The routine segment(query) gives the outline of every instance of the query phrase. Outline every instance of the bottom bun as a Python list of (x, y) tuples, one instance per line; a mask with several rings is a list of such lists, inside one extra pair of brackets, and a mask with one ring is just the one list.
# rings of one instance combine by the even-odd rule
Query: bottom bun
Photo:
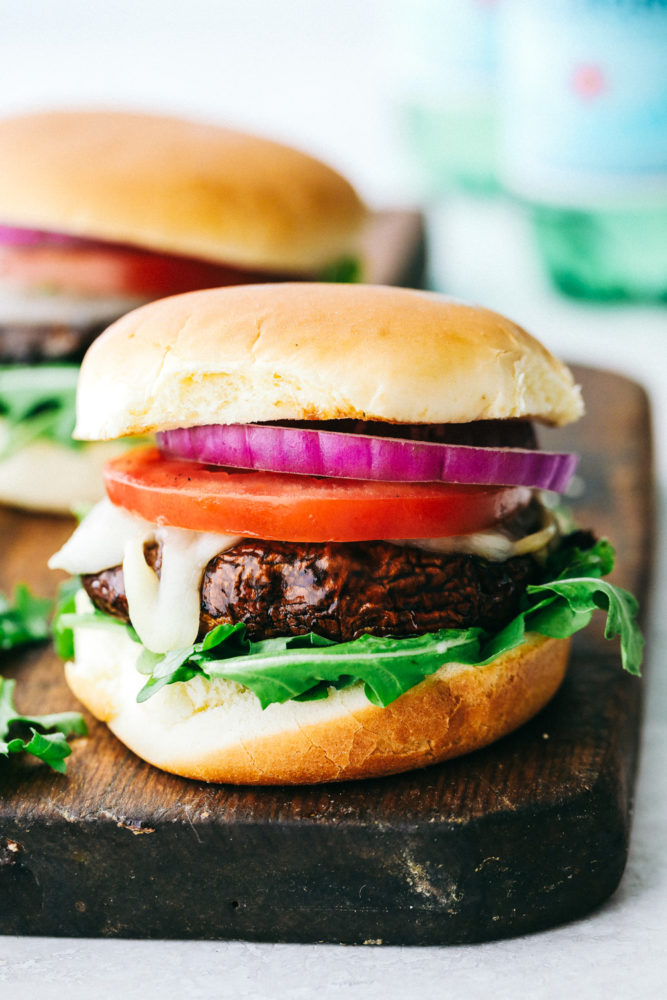
[[(70, 514), (77, 508), (94, 504), (104, 496), (102, 469), (107, 460), (127, 449), (127, 445), (119, 442), (101, 443), (70, 447), (45, 439), (36, 439), (0, 461), (0, 503), (17, 508), (61, 514)], [(0, 419), (0, 446), (4, 431), (4, 424)]]
[[(339, 691), (332, 689), (328, 697), (320, 701), (273, 704), (263, 711), (254, 693), (234, 682), (198, 677), (166, 687), (139, 705), (135, 698), (145, 679), (135, 669), (140, 646), (130, 640), (124, 628), (112, 626), (75, 629), (76, 660), (66, 666), (67, 681), (74, 694), (136, 754), (157, 767), (189, 778), (237, 784), (304, 784), (373, 777), (418, 768), (481, 748), (514, 730), (538, 712), (556, 692), (566, 672), (570, 641), (529, 634), (522, 645), (482, 667), (449, 663), (384, 709), (370, 704), (359, 685)], [(88, 599), (83, 594), (77, 603), (83, 608)]]

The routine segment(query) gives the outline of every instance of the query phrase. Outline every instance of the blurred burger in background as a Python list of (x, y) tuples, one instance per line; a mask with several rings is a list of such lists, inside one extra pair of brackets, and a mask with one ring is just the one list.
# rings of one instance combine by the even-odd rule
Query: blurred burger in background
[(272, 141), (218, 127), (173, 118), (121, 112), (59, 111), (24, 115), (0, 123), (0, 502), (41, 510), (67, 511), (100, 498), (102, 462), (124, 445), (84, 445), (72, 443), (77, 362), (91, 341), (110, 321), (145, 301), (196, 289), (269, 281), (312, 279), (353, 282), (362, 273), (357, 247), (367, 212), (352, 186), (333, 169), (305, 154)]

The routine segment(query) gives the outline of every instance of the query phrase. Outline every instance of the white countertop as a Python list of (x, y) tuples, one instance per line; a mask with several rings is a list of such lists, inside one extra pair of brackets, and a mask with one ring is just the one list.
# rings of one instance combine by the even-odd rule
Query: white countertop
[[(377, 39), (379, 0), (245, 0), (244, 4), (222, 0), (103, 2), (64, 0), (57, 4), (0, 2), (4, 22), (0, 48), (5, 85), (0, 96), (0, 114), (53, 104), (121, 104), (195, 114), (247, 126), (308, 147), (347, 170), (375, 205), (405, 204), (415, 200), (401, 165), (384, 93)], [(508, 998), (617, 997), (629, 1000), (661, 995), (667, 967), (665, 936), (667, 928), (667, 676), (667, 630), (661, 610), (667, 603), (667, 549), (662, 532), (649, 646), (651, 669), (646, 679), (646, 714), (630, 858), (620, 889), (602, 909), (579, 922), (537, 935), (490, 944), (434, 948), (365, 948), (231, 943), (0, 938), (0, 997), (10, 1000), (182, 998), (245, 997), (423, 997)], [(457, 200), (429, 212), (433, 242), (433, 278), (446, 291), (508, 313), (566, 358), (620, 371), (645, 384), (653, 399), (661, 522), (667, 513), (667, 310), (647, 307), (604, 308), (566, 301), (547, 288), (532, 253), (529, 235), (519, 211), (504, 203)]]

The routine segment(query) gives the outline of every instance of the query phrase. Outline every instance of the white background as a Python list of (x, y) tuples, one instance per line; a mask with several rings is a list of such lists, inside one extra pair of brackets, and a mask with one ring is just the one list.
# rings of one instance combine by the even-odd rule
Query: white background
[[(0, 0), (0, 115), (50, 106), (118, 106), (180, 113), (236, 125), (296, 144), (325, 158), (348, 174), (373, 206), (413, 205), (420, 200), (388, 102), (392, 75), (385, 40), (389, 0), (223, 0), (86, 2), (82, 0)], [(276, 946), (241, 943), (88, 941), (0, 938), (0, 997), (10, 1000), (92, 997), (162, 998), (347, 996), (503, 998), (572, 996), (638, 998), (662, 995), (666, 971), (667, 857), (665, 850), (667, 819), (667, 681), (665, 677), (666, 632), (662, 612), (667, 597), (666, 556), (661, 542), (653, 623), (643, 757), (629, 866), (619, 891), (603, 909), (579, 923), (535, 936), (482, 946), (425, 949)], [(604, 308), (564, 301), (548, 288), (535, 258), (526, 222), (516, 208), (500, 201), (479, 202), (458, 198), (428, 209), (433, 248), (432, 281), (450, 293), (506, 311), (565, 357), (625, 372), (647, 385), (654, 404), (662, 518), (666, 479), (667, 312), (649, 307)]]

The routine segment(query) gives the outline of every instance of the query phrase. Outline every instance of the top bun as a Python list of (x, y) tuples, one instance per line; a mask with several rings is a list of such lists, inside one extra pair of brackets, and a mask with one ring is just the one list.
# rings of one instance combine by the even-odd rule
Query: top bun
[(22, 116), (0, 122), (0, 222), (6, 225), (50, 230), (250, 268), (312, 275), (350, 250), (366, 213), (351, 184), (329, 167), (300, 152), (274, 142), (222, 128), (171, 118), (132, 113), (60, 111)]
[(318, 420), (345, 418), (411, 423), (459, 423), (483, 419), (532, 418), (558, 425), (580, 417), (584, 408), (570, 371), (524, 330), (499, 314), (430, 293), (381, 286), (283, 283), (239, 286), (189, 293), (153, 302), (122, 317), (97, 339), (84, 358), (78, 389), (76, 437), (87, 441), (188, 426), (297, 419)]

